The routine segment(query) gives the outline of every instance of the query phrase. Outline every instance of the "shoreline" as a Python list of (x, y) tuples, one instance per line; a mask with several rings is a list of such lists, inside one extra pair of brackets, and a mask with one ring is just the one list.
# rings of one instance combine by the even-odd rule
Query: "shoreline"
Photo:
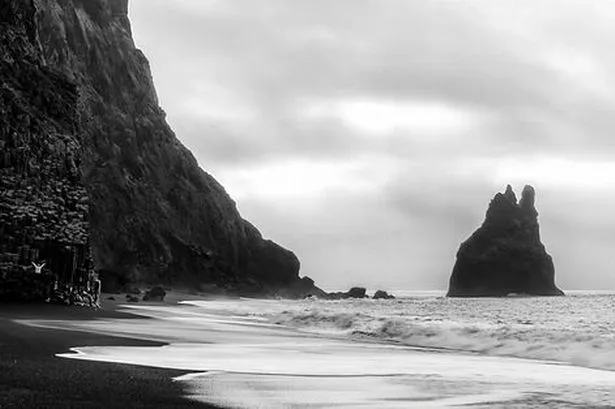
[(119, 301), (107, 301), (108, 294), (103, 299), (103, 310), (40, 304), (16, 304), (0, 305), (0, 408), (123, 408), (186, 408), (217, 409), (214, 406), (190, 400), (183, 384), (172, 379), (191, 373), (184, 371), (115, 363), (82, 361), (57, 357), (56, 354), (66, 353), (76, 346), (162, 346), (166, 343), (134, 338), (103, 335), (84, 331), (42, 328), (20, 324), (15, 320), (62, 320), (131, 319), (140, 320), (149, 318), (117, 310), (122, 307)]
[[(578, 407), (579, 402), (596, 404), (591, 407), (604, 407), (604, 391), (611, 390), (615, 377), (612, 373), (568, 365), (560, 365), (528, 359), (453, 352), (337, 337), (300, 331), (262, 319), (259, 313), (252, 318), (250, 311), (266, 312), (268, 307), (260, 300), (219, 300), (200, 304), (197, 309), (158, 304), (159, 308), (145, 308), (136, 312), (152, 318), (132, 325), (128, 320), (112, 323), (104, 322), (94, 325), (76, 322), (74, 326), (107, 333), (135, 335), (140, 334), (149, 339), (167, 342), (164, 348), (131, 347), (109, 348), (100, 346), (79, 348), (63, 356), (76, 360), (118, 362), (180, 369), (188, 374), (176, 379), (186, 386), (190, 396), (205, 403), (224, 407), (311, 408), (343, 408), (406, 409), (410, 408), (470, 406), (496, 408), (516, 407), (527, 408), (558, 402), (561, 407)], [(58, 325), (41, 322), (32, 325)]]
[[(104, 298), (106, 311), (48, 306), (30, 308), (0, 309), (0, 318), (8, 314), (14, 327), (20, 323), (39, 332), (45, 331), (46, 348), (57, 345), (47, 356), (58, 354), (55, 359), (81, 363), (91, 372), (89, 383), (104, 371), (106, 394), (102, 404), (72, 396), (72, 390), (82, 390), (80, 374), (76, 387), (70, 379), (60, 386), (69, 390), (60, 395), (69, 402), (43, 400), (25, 405), (15, 402), (8, 407), (84, 407), (88, 408), (117, 407), (216, 407), (325, 408), (333, 406), (350, 409), (356, 407), (398, 409), (468, 405), (503, 408), (513, 404), (523, 409), (557, 401), (564, 407), (578, 407), (579, 403), (594, 403), (593, 407), (603, 407), (615, 381), (613, 372), (533, 359), (445, 350), (432, 347), (402, 345), (383, 340), (354, 339), (323, 333), (303, 331), (263, 317), (277, 310), (292, 310), (289, 305), (269, 300), (215, 298), (176, 291), (166, 302), (133, 304)], [(54, 381), (53, 367), (46, 365), (41, 374)], [(156, 396), (144, 396), (139, 390), (155, 389)], [(107, 396), (117, 386), (121, 391), (111, 399)], [(2, 398), (4, 384), (0, 383), (0, 408), (4, 408)], [(125, 391), (125, 379), (136, 383)], [(0, 336), (0, 372), (2, 368), (2, 340)], [(26, 337), (32, 342), (38, 336), (30, 334)], [(53, 339), (64, 336), (60, 346)], [(297, 305), (298, 311), (305, 311), (305, 305)], [(86, 385), (86, 393), (92, 394), (92, 387)], [(366, 303), (363, 308), (372, 308), (374, 303)], [(120, 375), (106, 374), (114, 369)], [(19, 339), (15, 348), (24, 347)]]

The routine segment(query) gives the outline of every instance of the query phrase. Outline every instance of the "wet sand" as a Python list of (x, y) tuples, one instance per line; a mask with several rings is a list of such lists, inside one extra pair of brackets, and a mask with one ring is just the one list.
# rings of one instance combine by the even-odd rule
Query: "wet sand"
[(0, 305), (0, 408), (123, 408), (214, 408), (213, 406), (185, 399), (184, 385), (172, 380), (178, 376), (185, 375), (186, 371), (171, 370), (115, 363), (91, 362), (58, 358), (56, 354), (66, 352), (73, 346), (122, 346), (126, 347), (161, 346), (162, 343), (127, 337), (116, 337), (98, 333), (39, 328), (19, 324), (18, 320), (91, 321), (104, 319), (141, 320), (146, 318), (116, 311), (118, 303), (106, 301), (104, 305), (105, 310), (98, 311), (82, 308), (45, 305)]
[(150, 346), (88, 346), (72, 348), (70, 353), (61, 355), (69, 360), (125, 363), (173, 369), (191, 373), (177, 378), (192, 398), (207, 404), (236, 408), (298, 409), (354, 408), (389, 409), (466, 407), (483, 408), (528, 408), (541, 407), (574, 408), (613, 408), (611, 396), (615, 393), (615, 373), (544, 361), (456, 353), (376, 342), (354, 341), (333, 336), (303, 332), (273, 323), (243, 311), (258, 312), (277, 305), (278, 301), (240, 300), (200, 302), (174, 306), (156, 305), (131, 305), (128, 310), (151, 319), (135, 320), (114, 319), (91, 321), (25, 320), (28, 325), (41, 328), (69, 328), (132, 338), (142, 338), (166, 344), (162, 347)]

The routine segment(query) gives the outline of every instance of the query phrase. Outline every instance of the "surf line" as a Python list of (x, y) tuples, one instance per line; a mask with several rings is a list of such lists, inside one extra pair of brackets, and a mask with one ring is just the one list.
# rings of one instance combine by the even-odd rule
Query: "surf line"
[(411, 373), (371, 374), (332, 374), (322, 375), (308, 374), (286, 373), (247, 372), (241, 371), (233, 371), (216, 370), (212, 371), (193, 372), (173, 378), (173, 380), (182, 381), (189, 381), (204, 377), (223, 374), (244, 375), (270, 377), (308, 378), (333, 378), (337, 379), (350, 378), (385, 378), (406, 377), (416, 375)]

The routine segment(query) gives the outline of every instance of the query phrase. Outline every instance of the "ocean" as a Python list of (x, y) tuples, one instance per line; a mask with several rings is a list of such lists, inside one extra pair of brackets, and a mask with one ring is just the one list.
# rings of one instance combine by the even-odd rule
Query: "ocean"
[(421, 292), (419, 296), (409, 296), (396, 300), (370, 300), (331, 302), (318, 301), (289, 304), (281, 313), (264, 316), (284, 324), (312, 331), (338, 332), (352, 338), (369, 338), (390, 341), (407, 345), (439, 348), (454, 351), (472, 352), (492, 356), (509, 356), (562, 362), (599, 369), (615, 370), (615, 294), (594, 292), (574, 292), (565, 297), (451, 298)]
[(60, 355), (65, 358), (98, 360), (173, 368), (194, 372), (176, 380), (184, 383), (192, 398), (230, 408), (365, 408), (492, 407), (615, 408), (615, 294), (576, 292), (564, 297), (527, 297), (451, 299), (438, 292), (407, 293), (395, 300), (256, 300), (252, 299), (187, 301), (178, 306), (134, 305), (126, 308), (151, 319), (71, 322), (27, 322), (32, 325), (102, 332), (113, 335), (147, 338), (168, 343), (165, 347), (76, 347), (72, 353)]

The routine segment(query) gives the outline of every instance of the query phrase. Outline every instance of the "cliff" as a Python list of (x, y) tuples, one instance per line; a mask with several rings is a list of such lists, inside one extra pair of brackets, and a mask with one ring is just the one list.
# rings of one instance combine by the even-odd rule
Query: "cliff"
[[(66, 143), (61, 157), (51, 156), (45, 151), (38, 152), (36, 158), (47, 158), (49, 165), (66, 164), (63, 175), (54, 174), (52, 184), (64, 179), (71, 183), (65, 190), (72, 198), (63, 202), (69, 209), (59, 209), (56, 213), (66, 215), (78, 212), (86, 223), (79, 226), (78, 243), (89, 242), (95, 268), (101, 272), (104, 283), (151, 282), (192, 284), (213, 283), (222, 287), (244, 289), (255, 293), (289, 286), (299, 281), (299, 261), (294, 254), (271, 241), (263, 239), (259, 231), (241, 217), (234, 202), (216, 180), (199, 168), (193, 156), (177, 139), (165, 120), (165, 113), (159, 106), (147, 59), (134, 45), (128, 20), (128, 0), (0, 0), (4, 24), (11, 28), (3, 31), (3, 41), (11, 47), (29, 51), (23, 55), (14, 53), (10, 64), (28, 64), (33, 76), (48, 76), (47, 99), (39, 101), (35, 95), (28, 104), (35, 106), (38, 101), (43, 108), (31, 111), (31, 116), (49, 124), (20, 145), (13, 143), (10, 135), (20, 128), (20, 113), (10, 112), (2, 139), (16, 149), (20, 146), (56, 145), (55, 136)], [(17, 166), (3, 167), (28, 188), (35, 186), (29, 177), (19, 176)], [(49, 231), (46, 225), (38, 223), (41, 231)], [(20, 16), (14, 19), (4, 18), (10, 14)], [(32, 92), (40, 88), (33, 84)]]
[(535, 192), (533, 187), (527, 185), (523, 190), (521, 200), (517, 203), (516, 195), (509, 184), (504, 193), (498, 193), (491, 202), (487, 211), (485, 220), (482, 225), (471, 237), (461, 244), (450, 280), (448, 295), (452, 297), (473, 296), (505, 296), (509, 294), (544, 295), (564, 295), (554, 282), (554, 267), (552, 259), (541, 242), (538, 221), (538, 213), (535, 207)]
[(89, 198), (81, 179), (80, 160), (83, 151), (81, 136), (78, 132), (78, 92), (73, 83), (43, 64), (36, 38), (32, 3), (15, 1), (0, 1), (0, 299), (37, 299), (43, 296), (45, 287), (53, 280), (51, 276), (23, 279), (32, 269), (31, 263), (46, 260), (45, 272), (53, 271), (58, 278), (68, 281), (86, 280), (91, 264), (89, 253)]

